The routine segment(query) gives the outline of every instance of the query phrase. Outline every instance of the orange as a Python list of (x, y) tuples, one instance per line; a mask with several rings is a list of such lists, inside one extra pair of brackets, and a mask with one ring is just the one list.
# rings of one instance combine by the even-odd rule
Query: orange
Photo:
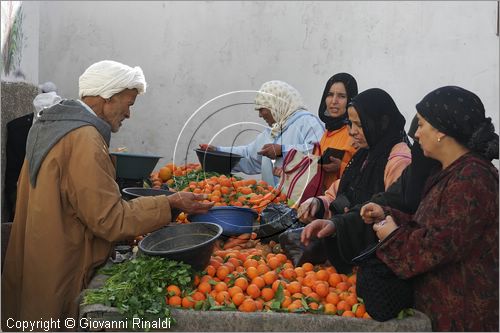
[(316, 278), (314, 274), (310, 274), (305, 276), (303, 281), (302, 282), (303, 285), (310, 287), (311, 287), (313, 290), (315, 285), (316, 279)]
[(355, 312), (355, 316), (362, 319), (366, 312), (366, 308), (364, 304), (359, 304)]
[(278, 278), (278, 277), (275, 271), (269, 271), (263, 275), (263, 279), (264, 279), (266, 285), (272, 285)]
[(159, 172), (159, 178), (160, 178), (165, 182), (171, 179), (172, 177), (172, 169), (168, 167), (162, 167)]
[(285, 268), (281, 273), (282, 277), (290, 281), (294, 280), (297, 276), (297, 274), (294, 269), (290, 268)]
[(340, 300), (340, 298), (338, 294), (333, 292), (331, 292), (327, 295), (326, 300), (326, 302), (334, 305), (338, 304), (338, 303)]
[(206, 299), (205, 295), (202, 293), (198, 291), (192, 294), (194, 295), (191, 295), (192, 299), (196, 302), (197, 301), (202, 301)]
[(281, 264), (281, 260), (276, 257), (272, 257), (268, 259), (268, 264), (271, 269), (275, 269), (279, 267)]
[(228, 287), (226, 283), (224, 282), (219, 282), (215, 285), (214, 290), (218, 292), (224, 291), (227, 291), (228, 289)]
[(345, 300), (351, 307), (355, 304), (358, 303), (357, 297), (355, 295), (352, 294), (348, 295), (345, 299)]
[(305, 263), (302, 265), (302, 269), (303, 268), (305, 272), (312, 271), (314, 267), (311, 263)]
[(175, 285), (169, 285), (166, 289), (169, 296), (179, 296), (181, 295), (181, 291), (179, 287)]
[(248, 259), (246, 259), (244, 263), (244, 266), (247, 270), (250, 267), (257, 267), (258, 265), (258, 264), (257, 260), (250, 258)]
[(247, 289), (246, 291), (248, 295), (255, 299), (259, 297), (261, 293), (260, 289), (257, 285), (253, 284), (250, 284)]
[(330, 286), (332, 287), (336, 287), (338, 283), (342, 282), (342, 279), (340, 275), (336, 273), (331, 273), (328, 280)]
[(292, 302), (292, 300), (290, 296), (284, 296), (284, 298), (282, 302), (281, 303), (281, 308), (287, 308)]
[(308, 305), (310, 309), (317, 310), (319, 306), (318, 303), (314, 302), (310, 302)]
[(351, 307), (346, 301), (342, 300), (337, 303), (337, 309), (339, 310), (350, 311), (351, 309)]
[(297, 277), (303, 277), (305, 276), (305, 272), (303, 268), (301, 267), (297, 267), (293, 270), (295, 270)]
[(356, 285), (356, 279), (357, 281), (356, 274), (352, 274), (354, 275), (349, 276), (347, 280), (347, 282), (351, 284), (352, 285)]
[(362, 318), (367, 319), (372, 319), (372, 317), (368, 314), (370, 313), (366, 312), (364, 313)]
[(234, 285), (235, 286), (239, 287), (242, 291), (245, 291), (247, 288), (249, 283), (248, 282), (244, 277), (240, 277), (235, 280)]
[(326, 270), (322, 269), (320, 269), (320, 270), (316, 272), (316, 279), (319, 280), (324, 281), (328, 281), (329, 275), (329, 274)]
[(251, 299), (245, 299), (238, 308), (239, 311), (246, 312), (254, 312), (257, 310), (257, 306), (255, 301)]
[(246, 274), (250, 280), (251, 279), (252, 279), (259, 276), (259, 273), (257, 268), (253, 266), (251, 266), (246, 269)]
[(240, 306), (238, 305), (242, 304), (245, 299), (245, 295), (242, 293), (237, 293), (232, 296), (232, 302), (233, 302), (235, 306)]
[(347, 282), (341, 282), (336, 285), (336, 288), (341, 291), (347, 291), (350, 286)]
[(181, 306), (182, 302), (182, 299), (178, 296), (173, 296), (169, 298), (168, 299), (168, 304), (171, 306)]
[(183, 298), (182, 299), (182, 307), (185, 308), (193, 308), (194, 306), (194, 302), (189, 298), (191, 297), (187, 296)]
[(266, 286), (266, 283), (263, 277), (259, 276), (252, 279), (251, 284), (255, 284), (256, 285), (260, 288), (264, 288), (262, 287)]
[(263, 288), (261, 292), (261, 296), (265, 301), (269, 301), (274, 298), (275, 293), (271, 288), (265, 287), (267, 288)]
[(313, 292), (311, 288), (307, 286), (302, 286), (301, 289), (301, 293), (307, 296), (308, 296)]
[(259, 264), (257, 267), (257, 269), (259, 273), (259, 275), (262, 275), (270, 271), (269, 265), (268, 267), (266, 264)]
[(301, 290), (301, 284), (295, 280), (287, 285), (287, 290), (292, 294), (299, 293)]
[(212, 287), (210, 283), (206, 282), (200, 282), (200, 284), (198, 286), (198, 290), (203, 293), (209, 293), (212, 289)]
[(227, 266), (223, 265), (217, 269), (217, 273), (216, 274), (219, 279), (223, 280), (230, 274), (230, 270)]
[(287, 262), (287, 258), (286, 255), (282, 253), (278, 253), (277, 255), (276, 253), (276, 259), (277, 257), (279, 261), (280, 260), (281, 263), (284, 264)]
[(231, 298), (228, 292), (226, 291), (221, 291), (216, 295), (215, 300), (221, 304), (224, 304), (229, 302)]
[(283, 287), (283, 290), (286, 290), (286, 284), (284, 281), (280, 280), (277, 280), (272, 283), (272, 289), (276, 292), (278, 290), (280, 283)]
[(327, 314), (335, 314), (337, 311), (337, 309), (335, 305), (330, 303), (326, 303), (325, 305), (324, 303), (324, 312)]
[(236, 286), (234, 286), (228, 289), (229, 294), (232, 298), (236, 293), (243, 293), (243, 291), (240, 287)]
[(327, 283), (323, 282), (317, 282), (314, 287), (315, 292), (322, 298), (326, 297), (329, 293), (329, 287)]
[(342, 315), (344, 317), (356, 317), (354, 313), (351, 311), (349, 310), (347, 310), (343, 312)]

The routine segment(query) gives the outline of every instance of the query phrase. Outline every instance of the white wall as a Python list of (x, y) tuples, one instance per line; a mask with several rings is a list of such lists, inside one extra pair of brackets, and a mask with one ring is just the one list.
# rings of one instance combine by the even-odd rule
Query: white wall
[[(497, 5), (496, 1), (482, 2), (183, 2), (62, 2), (42, 1), (40, 5), (40, 81), (51, 80), (59, 86), (61, 95), (76, 98), (78, 76), (93, 62), (104, 59), (112, 59), (143, 68), (149, 85), (147, 93), (138, 99), (131, 118), (112, 139), (112, 147), (127, 146), (129, 151), (160, 154), (165, 157), (161, 163), (171, 160), (176, 140), (187, 119), (204, 103), (221, 94), (236, 90), (256, 90), (263, 82), (273, 79), (287, 81), (298, 89), (312, 112), (316, 113), (325, 82), (334, 73), (344, 71), (355, 75), (360, 91), (373, 87), (383, 88), (391, 94), (409, 123), (415, 112), (415, 104), (428, 92), (442, 85), (458, 85), (473, 91), (480, 96), (498, 131), (499, 89), (499, 38), (497, 34)], [(181, 141), (194, 140), (188, 150), (191, 161), (196, 159), (191, 150), (195, 144), (210, 140), (214, 133), (233, 122), (246, 121), (264, 124), (250, 105), (228, 108), (203, 121), (220, 107), (236, 102), (251, 102), (253, 94), (243, 93), (222, 98), (204, 108), (186, 128)], [(239, 126), (218, 136), (213, 143), (229, 145), (238, 131), (246, 127)], [(235, 140), (237, 144), (249, 140), (256, 132), (245, 132)], [(186, 153), (186, 144), (177, 150)]]

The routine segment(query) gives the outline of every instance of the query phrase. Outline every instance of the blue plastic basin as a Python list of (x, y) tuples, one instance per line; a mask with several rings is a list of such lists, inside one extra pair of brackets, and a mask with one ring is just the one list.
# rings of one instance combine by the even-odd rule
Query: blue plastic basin
[(227, 236), (238, 235), (246, 233), (251, 233), (253, 230), (253, 224), (258, 215), (256, 211), (248, 208), (229, 206), (220, 206), (211, 208), (208, 213), (195, 215), (189, 215), (189, 220), (194, 223), (199, 222), (211, 222), (220, 225), (223, 229), (223, 234)]

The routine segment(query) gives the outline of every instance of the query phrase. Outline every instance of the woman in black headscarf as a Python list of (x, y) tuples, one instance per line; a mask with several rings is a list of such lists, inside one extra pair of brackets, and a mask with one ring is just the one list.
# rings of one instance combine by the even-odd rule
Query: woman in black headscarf
[(352, 140), (349, 135), (347, 110), (347, 106), (358, 93), (357, 83), (354, 77), (347, 73), (337, 73), (328, 80), (325, 86), (321, 99), (318, 111), (318, 115), (325, 124), (326, 130), (320, 141), (320, 148), (323, 155), (328, 148), (334, 148), (345, 152), (341, 159), (331, 156), (324, 161), (322, 168), (324, 173), (323, 184), (324, 188), (322, 192), (328, 188), (333, 182), (341, 177), (344, 171), (346, 166), (356, 151), (352, 144)]
[[(349, 121), (351, 125), (350, 133), (353, 137), (355, 142), (360, 148), (351, 160), (340, 181), (332, 184), (323, 196), (316, 198), (314, 203), (307, 207), (303, 204), (299, 209), (298, 214), (302, 221), (307, 223), (316, 218), (329, 218), (334, 214), (344, 213), (344, 209), (369, 200), (373, 194), (384, 191), (398, 178), (402, 171), (411, 161), (406, 133), (404, 131), (405, 120), (389, 94), (381, 89), (374, 88), (365, 91), (353, 98), (349, 106)], [(354, 124), (351, 115), (356, 117)]]
[(427, 95), (416, 106), (418, 113), (418, 129), (415, 135), (419, 141), (425, 156), (436, 159), (442, 167), (426, 181), (421, 202), (414, 216), (407, 215), (388, 207), (383, 208), (371, 202), (362, 208), (361, 213), (367, 223), (374, 223), (372, 216), (379, 216), (379, 222), (372, 225), (381, 243), (376, 255), (399, 276), (405, 278), (414, 277), (415, 307), (430, 316), (433, 330), (442, 331), (499, 331), (498, 304), (499, 263), (498, 252), (499, 227), (498, 218), (498, 171), (490, 161), (498, 158), (498, 136), (495, 132), (490, 118), (486, 118), (483, 104), (475, 94), (460, 87), (447, 86), (435, 90)]

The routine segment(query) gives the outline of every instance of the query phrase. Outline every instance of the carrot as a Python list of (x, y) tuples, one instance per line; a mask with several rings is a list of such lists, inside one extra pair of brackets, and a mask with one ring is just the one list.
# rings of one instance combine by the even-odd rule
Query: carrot
[(237, 245), (239, 245), (247, 242), (247, 240), (245, 239), (234, 238), (230, 238), (229, 240), (225, 242), (223, 249), (228, 249), (233, 247)]
[(244, 233), (246, 234), (242, 234), (236, 237), (237, 239), (241, 239), (246, 240), (250, 239), (251, 235), (250, 233)]

